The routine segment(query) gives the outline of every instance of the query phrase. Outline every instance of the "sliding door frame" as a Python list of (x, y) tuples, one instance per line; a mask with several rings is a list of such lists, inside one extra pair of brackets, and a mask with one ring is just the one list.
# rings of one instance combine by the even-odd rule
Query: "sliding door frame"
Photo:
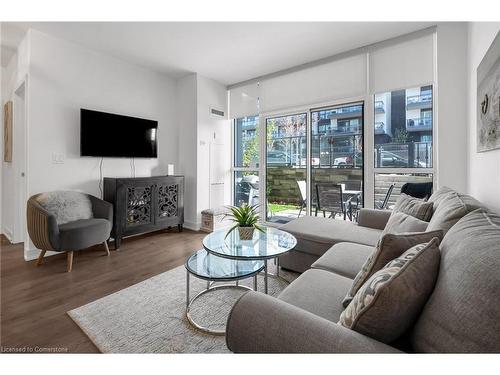
[[(260, 213), (261, 221), (271, 226), (278, 225), (267, 221), (267, 191), (266, 187), (267, 183), (267, 119), (272, 118), (302, 114), (306, 114), (306, 185), (307, 204), (306, 205), (306, 215), (311, 215), (311, 183), (312, 173), (311, 158), (312, 134), (311, 130), (312, 124), (312, 112), (322, 109), (324, 109), (357, 103), (361, 103), (363, 107), (363, 193), (364, 204), (372, 201), (373, 208), (373, 199), (366, 199), (367, 193), (367, 183), (371, 172), (371, 190), (373, 198), (373, 163), (371, 171), (366, 171), (367, 165), (366, 158), (367, 154), (366, 133), (367, 129), (373, 127), (374, 116), (368, 121), (367, 101), (371, 95), (365, 95), (317, 103), (292, 107), (284, 109), (264, 112), (259, 114), (259, 129), (263, 130), (259, 134), (260, 152), (259, 175), (260, 207)], [(373, 139), (372, 141), (372, 150), (373, 148)]]

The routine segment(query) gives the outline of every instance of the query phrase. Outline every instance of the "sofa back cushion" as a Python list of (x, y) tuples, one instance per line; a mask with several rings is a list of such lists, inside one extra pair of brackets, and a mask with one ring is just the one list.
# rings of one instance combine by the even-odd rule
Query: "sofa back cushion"
[(433, 292), (422, 312), (413, 330), (411, 337), (413, 349), (418, 352), (500, 352), (500, 217), (483, 209), (478, 209), (464, 217), (449, 230), (441, 244), (441, 259), (439, 275)]
[(394, 212), (390, 217), (382, 233), (381, 237), (386, 234), (390, 233), (395, 234), (403, 233), (420, 232), (425, 232), (429, 223), (425, 221), (416, 218), (410, 215), (400, 212)]
[(430, 197), (429, 202), (433, 202), (433, 208), (434, 212), (427, 228), (428, 231), (439, 230), (443, 230), (445, 233), (464, 216), (478, 208), (482, 207), (481, 203), (468, 195), (460, 194), (450, 188), (444, 187), (440, 189)]
[(50, 213), (55, 216), (58, 225), (61, 225), (70, 222), (83, 219), (89, 219), (93, 217), (92, 204), (87, 194), (75, 191), (52, 191), (54, 192), (41, 193), (36, 199), (41, 206)]
[(416, 218), (427, 222), (431, 219), (433, 212), (433, 203), (401, 193), (393, 209), (393, 214), (400, 212), (410, 215)]

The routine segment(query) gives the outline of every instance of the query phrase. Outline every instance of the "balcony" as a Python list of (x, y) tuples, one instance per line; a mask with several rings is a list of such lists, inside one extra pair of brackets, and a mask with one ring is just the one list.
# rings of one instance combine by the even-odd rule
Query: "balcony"
[(385, 127), (385, 123), (383, 122), (375, 122), (375, 134), (377, 135), (386, 134), (387, 132)]
[(329, 116), (330, 119), (339, 119), (350, 118), (361, 117), (362, 115), (362, 105), (353, 105), (355, 106), (343, 107), (339, 108), (332, 110), (332, 111)]
[(428, 92), (423, 92), (419, 95), (408, 96), (407, 99), (407, 109), (419, 109), (432, 108), (432, 92), (430, 91)]
[(420, 118), (407, 119), (406, 128), (407, 132), (428, 131), (432, 131), (432, 119), (431, 117), (427, 118), (423, 117), (425, 118), (420, 117)]
[(385, 106), (383, 101), (379, 100), (380, 101), (375, 101), (374, 106), (375, 113), (385, 113)]

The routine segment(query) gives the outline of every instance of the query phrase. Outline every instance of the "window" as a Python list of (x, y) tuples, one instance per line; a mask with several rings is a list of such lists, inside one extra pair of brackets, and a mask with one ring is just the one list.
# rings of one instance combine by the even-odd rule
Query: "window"
[(234, 184), (233, 195), (233, 204), (237, 206), (244, 204), (248, 204), (252, 205), (259, 204), (259, 175), (258, 171), (260, 159), (259, 132), (259, 116), (249, 116), (234, 120), (234, 154), (233, 177)]
[(432, 138), (433, 129), (432, 112), (432, 86), (425, 86), (410, 89), (394, 91), (375, 95), (375, 168), (433, 168), (432, 150), (433, 145)]
[(389, 199), (388, 207), (394, 205), (400, 194), (401, 188), (406, 182), (417, 183), (433, 182), (433, 174), (419, 173), (375, 173), (375, 208), (379, 207), (384, 200), (390, 186), (394, 183), (394, 187), (390, 196)]
[(234, 150), (235, 154), (234, 159), (234, 167), (258, 167), (259, 163), (259, 147), (258, 124), (259, 119), (258, 116), (242, 117), (235, 120), (235, 146)]
[(389, 203), (394, 203), (398, 196), (402, 185), (407, 182), (433, 182), (433, 91), (431, 85), (407, 89), (377, 94), (374, 98), (375, 127), (374, 138), (374, 196), (375, 206), (384, 199), (390, 186), (395, 184)]

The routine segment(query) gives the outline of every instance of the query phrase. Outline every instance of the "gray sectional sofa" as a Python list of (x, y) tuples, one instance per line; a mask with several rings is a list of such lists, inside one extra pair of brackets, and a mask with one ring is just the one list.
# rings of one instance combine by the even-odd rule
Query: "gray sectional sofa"
[(358, 225), (316, 217), (305, 217), (283, 227), (298, 237), (297, 253), (282, 262), (283, 266), (301, 271), (307, 269), (276, 298), (256, 292), (248, 292), (235, 304), (228, 319), (226, 341), (230, 351), (242, 353), (309, 353), (313, 352), (338, 353), (459, 352), (500, 352), (500, 216), (488, 211), (476, 199), (442, 187), (430, 199), (433, 203), (434, 212), (426, 230), (442, 229), (446, 233), (440, 245), (441, 259), (439, 272), (434, 290), (415, 323), (397, 342), (383, 343), (337, 324), (343, 309), (342, 300), (351, 286), (353, 279), (373, 250), (390, 213), (371, 210), (362, 210)]

